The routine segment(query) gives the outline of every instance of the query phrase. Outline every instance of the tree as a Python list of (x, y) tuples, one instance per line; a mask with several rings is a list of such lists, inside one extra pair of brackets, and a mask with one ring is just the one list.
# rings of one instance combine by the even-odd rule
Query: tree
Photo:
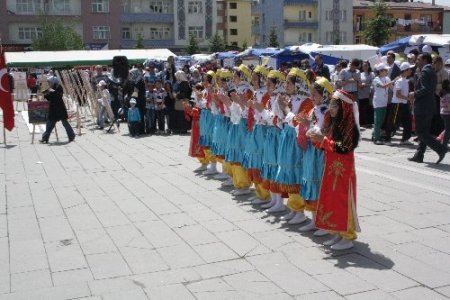
[(79, 50), (84, 49), (84, 45), (81, 36), (74, 30), (72, 26), (65, 26), (62, 21), (58, 19), (54, 20), (49, 20), (44, 17), (40, 25), (41, 33), (39, 36), (33, 40), (32, 44), (33, 50), (44, 51), (72, 50)]
[(274, 26), (272, 26), (270, 30), (269, 41), (269, 47), (271, 47), (278, 48), (279, 46), (277, 34), (276, 27)]
[(212, 53), (225, 51), (226, 45), (225, 47), (225, 43), (223, 37), (216, 32), (209, 40), (209, 51)]
[(140, 32), (137, 36), (137, 38), (135, 48), (138, 49), (144, 49), (144, 47), (143, 38), (141, 33)]
[(367, 44), (375, 46), (380, 46), (386, 43), (391, 33), (392, 29), (391, 30), (393, 19), (387, 15), (388, 5), (382, 1), (377, 1), (371, 9), (374, 12), (375, 16), (368, 21), (364, 33), (366, 40)]
[(245, 51), (248, 47), (247, 41), (245, 39), (242, 45), (243, 51)]
[(186, 52), (190, 55), (192, 55), (198, 53), (200, 51), (198, 43), (195, 37), (191, 34), (190, 33), (189, 44), (186, 50)]

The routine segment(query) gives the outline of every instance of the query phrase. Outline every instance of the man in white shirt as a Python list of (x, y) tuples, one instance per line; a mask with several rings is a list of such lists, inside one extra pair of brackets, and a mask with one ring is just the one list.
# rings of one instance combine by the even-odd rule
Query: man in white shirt
[(392, 134), (400, 124), (403, 128), (402, 138), (400, 144), (411, 144), (409, 141), (411, 134), (412, 127), (411, 114), (409, 104), (409, 82), (408, 78), (412, 75), (412, 70), (415, 66), (407, 62), (403, 62), (400, 66), (401, 76), (395, 83), (393, 90), (392, 105), (388, 116), (386, 130), (386, 145), (392, 144), (390, 140)]

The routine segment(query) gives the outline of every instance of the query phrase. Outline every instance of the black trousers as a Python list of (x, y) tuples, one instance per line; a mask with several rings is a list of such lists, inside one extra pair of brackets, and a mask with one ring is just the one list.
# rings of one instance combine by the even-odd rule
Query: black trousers
[(427, 146), (439, 154), (446, 151), (446, 147), (437, 140), (434, 136), (430, 134), (431, 122), (434, 115), (429, 114), (425, 115), (415, 115), (415, 127), (416, 133), (420, 142), (415, 155), (423, 158)]
[(136, 121), (132, 121), (134, 122), (129, 122), (129, 132), (131, 136), (135, 136), (140, 134), (140, 122)]

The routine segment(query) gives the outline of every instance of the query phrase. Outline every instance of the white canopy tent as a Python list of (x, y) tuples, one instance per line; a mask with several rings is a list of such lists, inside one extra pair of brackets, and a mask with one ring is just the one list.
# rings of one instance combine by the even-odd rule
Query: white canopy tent
[(356, 58), (364, 60), (368, 60), (371, 59), (377, 55), (378, 47), (363, 44), (347, 45), (323, 45), (312, 43), (308, 43), (300, 46), (292, 46), (291, 49), (300, 51), (309, 54), (313, 53), (316, 54), (320, 54), (341, 59), (352, 60), (350, 59)]
[(122, 50), (80, 50), (58, 51), (41, 51), (19, 52), (6, 52), (5, 54), (7, 65), (11, 67), (30, 67), (49, 66), (54, 67), (77, 66), (85, 66), (101, 64), (104, 65), (111, 65), (114, 56), (126, 56), (131, 64), (139, 62), (143, 63), (146, 60), (152, 58), (152, 59), (165, 61), (170, 56), (177, 56), (168, 49), (124, 49)]

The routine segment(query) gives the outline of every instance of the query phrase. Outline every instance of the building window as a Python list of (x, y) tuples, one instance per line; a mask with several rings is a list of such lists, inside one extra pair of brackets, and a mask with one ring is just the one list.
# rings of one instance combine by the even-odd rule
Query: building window
[(312, 42), (312, 33), (308, 33), (308, 42)]
[(299, 11), (299, 19), (301, 20), (305, 20), (306, 18), (306, 11)]
[(122, 39), (126, 40), (130, 40), (131, 38), (131, 32), (129, 27), (126, 27), (122, 28)]
[(237, 42), (232, 42), (231, 44), (232, 46), (236, 46), (237, 48), (238, 44)]
[(327, 9), (325, 13), (326, 13), (325, 21), (326, 20), (331, 20), (332, 15), (332, 11), (328, 10)]
[(311, 19), (312, 17), (312, 13), (310, 10), (308, 13), (308, 18)]
[(356, 18), (356, 31), (363, 31), (364, 29), (363, 24), (364, 20), (362, 15), (357, 15)]
[(149, 8), (151, 13), (170, 13), (171, 11), (171, 6), (169, 2), (167, 1), (150, 1), (150, 3)]
[(38, 27), (20, 27), (19, 26), (18, 31), (19, 40), (29, 41), (42, 36), (42, 33), (40, 28)]
[(95, 13), (109, 13), (109, 0), (92, 0), (92, 12)]
[(347, 11), (345, 10), (341, 10), (340, 13), (340, 20), (346, 22), (347, 18)]
[(70, 0), (53, 0), (52, 5), (52, 11), (57, 12), (70, 12), (71, 8), (70, 7)]
[(110, 27), (108, 26), (93, 26), (93, 38), (95, 39), (102, 40), (109, 39), (110, 37)]
[(188, 28), (189, 36), (191, 36), (191, 35), (198, 39), (203, 39), (204, 37), (204, 27), (200, 26), (189, 26)]
[(33, 13), (41, 9), (39, 0), (16, 0), (16, 9), (17, 13)]
[(230, 2), (229, 5), (230, 9), (237, 9), (237, 3), (235, 2)]
[(234, 36), (238, 35), (238, 29), (230, 29), (230, 35)]
[(188, 13), (191, 14), (202, 14), (203, 12), (203, 6), (202, 1), (189, 1), (188, 4)]
[(361, 42), (361, 37), (360, 36), (356, 36), (355, 39), (355, 44), (360, 44)]
[(150, 27), (150, 39), (153, 40), (169, 40), (171, 36), (171, 28), (169, 27)]
[(237, 16), (230, 16), (230, 22), (237, 22)]

